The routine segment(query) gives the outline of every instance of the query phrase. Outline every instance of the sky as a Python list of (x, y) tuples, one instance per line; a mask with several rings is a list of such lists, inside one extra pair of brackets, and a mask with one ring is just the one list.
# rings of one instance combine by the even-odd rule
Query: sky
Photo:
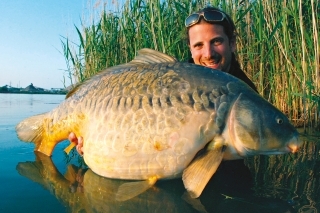
[[(79, 42), (74, 25), (81, 29), (81, 21), (85, 15), (91, 9), (87, 0), (39, 0), (35, 1), (27, 0), (8, 0), (0, 2), (0, 86), (8, 85), (14, 87), (26, 87), (32, 83), (34, 86), (47, 89), (56, 88), (62, 88), (70, 85), (70, 80), (68, 79), (66, 70), (67, 66), (62, 52), (61, 39), (67, 37), (79, 45)], [(64, 76), (66, 81), (64, 84)]]

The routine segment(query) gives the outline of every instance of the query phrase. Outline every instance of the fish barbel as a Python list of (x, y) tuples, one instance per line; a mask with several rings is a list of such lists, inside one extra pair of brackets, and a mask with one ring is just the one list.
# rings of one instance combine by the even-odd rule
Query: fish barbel
[(301, 143), (298, 138), (298, 133), (285, 115), (240, 80), (224, 72), (193, 64), (180, 62), (165, 54), (149, 49), (141, 49), (134, 60), (128, 63), (109, 68), (97, 74), (76, 87), (61, 104), (50, 112), (28, 118), (19, 123), (16, 127), (17, 135), (21, 141), (35, 142), (35, 150), (50, 156), (57, 143), (68, 138), (70, 131), (83, 138), (84, 160), (93, 171), (101, 176), (119, 179), (142, 180), (135, 185), (125, 185), (119, 189), (119, 200), (129, 199), (128, 191), (138, 194), (150, 187), (159, 179), (166, 179), (182, 177), (186, 188), (190, 193), (192, 197), (198, 197), (222, 160), (229, 160), (242, 158), (247, 156), (265, 154), (280, 154), (290, 152), (296, 152)]

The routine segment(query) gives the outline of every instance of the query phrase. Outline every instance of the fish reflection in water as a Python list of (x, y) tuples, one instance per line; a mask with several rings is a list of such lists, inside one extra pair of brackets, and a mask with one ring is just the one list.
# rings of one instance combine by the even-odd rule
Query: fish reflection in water
[[(53, 193), (56, 198), (66, 206), (70, 212), (195, 212), (194, 208), (189, 204), (185, 202), (177, 201), (177, 199), (182, 200), (181, 196), (184, 190), (182, 180), (174, 182), (174, 187), (170, 189), (163, 189), (159, 187), (154, 187), (140, 195), (127, 201), (116, 201), (115, 196), (119, 186), (128, 181), (104, 178), (95, 174), (89, 169), (80, 169), (73, 165), (69, 165), (65, 175), (62, 175), (57, 169), (50, 157), (35, 151), (36, 158), (36, 162), (21, 162), (17, 165), (17, 169), (20, 174), (40, 184), (46, 189)], [(171, 189), (175, 193), (170, 193)]]
[(253, 196), (251, 189), (252, 185), (252, 180), (250, 172), (246, 166), (244, 166), (243, 161), (227, 161), (222, 163), (215, 176), (211, 179), (203, 193), (199, 199), (191, 199), (185, 190), (182, 182), (180, 179), (158, 182), (154, 187), (139, 195), (127, 201), (117, 201), (115, 197), (119, 186), (128, 181), (111, 179), (105, 178), (97, 175), (89, 169), (81, 169), (74, 165), (69, 165), (65, 174), (63, 176), (57, 169), (50, 157), (35, 151), (36, 161), (32, 162), (19, 162), (17, 166), (18, 173), (33, 181), (38, 183), (51, 192), (66, 207), (68, 212), (172, 212), (181, 212), (185, 213), (192, 212), (244, 212), (248, 213), (255, 212), (271, 212), (275, 213), (280, 212), (294, 212), (291, 205), (280, 199), (273, 199)]

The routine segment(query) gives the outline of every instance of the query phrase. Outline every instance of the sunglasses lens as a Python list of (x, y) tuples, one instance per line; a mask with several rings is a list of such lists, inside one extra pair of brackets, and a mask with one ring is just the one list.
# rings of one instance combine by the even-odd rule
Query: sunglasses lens
[(187, 18), (185, 21), (185, 26), (188, 27), (198, 22), (199, 20), (200, 15), (198, 14), (193, 14), (188, 17)]
[(217, 11), (207, 11), (209, 12), (204, 12), (204, 14), (203, 15), (206, 21), (222, 21), (224, 18), (223, 14), (221, 12)]
[(219, 11), (211, 10), (213, 11), (207, 11), (203, 13), (195, 13), (186, 18), (185, 22), (185, 26), (188, 27), (189, 27), (199, 22), (200, 18), (200, 16), (203, 16), (206, 21), (209, 22), (218, 22), (223, 21), (225, 17), (224, 14)]

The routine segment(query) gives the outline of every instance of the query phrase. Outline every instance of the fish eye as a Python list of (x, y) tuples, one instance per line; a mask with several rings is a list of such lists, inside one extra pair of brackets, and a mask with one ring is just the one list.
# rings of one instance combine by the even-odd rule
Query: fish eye
[(283, 119), (282, 119), (278, 117), (276, 119), (277, 124), (283, 124)]

